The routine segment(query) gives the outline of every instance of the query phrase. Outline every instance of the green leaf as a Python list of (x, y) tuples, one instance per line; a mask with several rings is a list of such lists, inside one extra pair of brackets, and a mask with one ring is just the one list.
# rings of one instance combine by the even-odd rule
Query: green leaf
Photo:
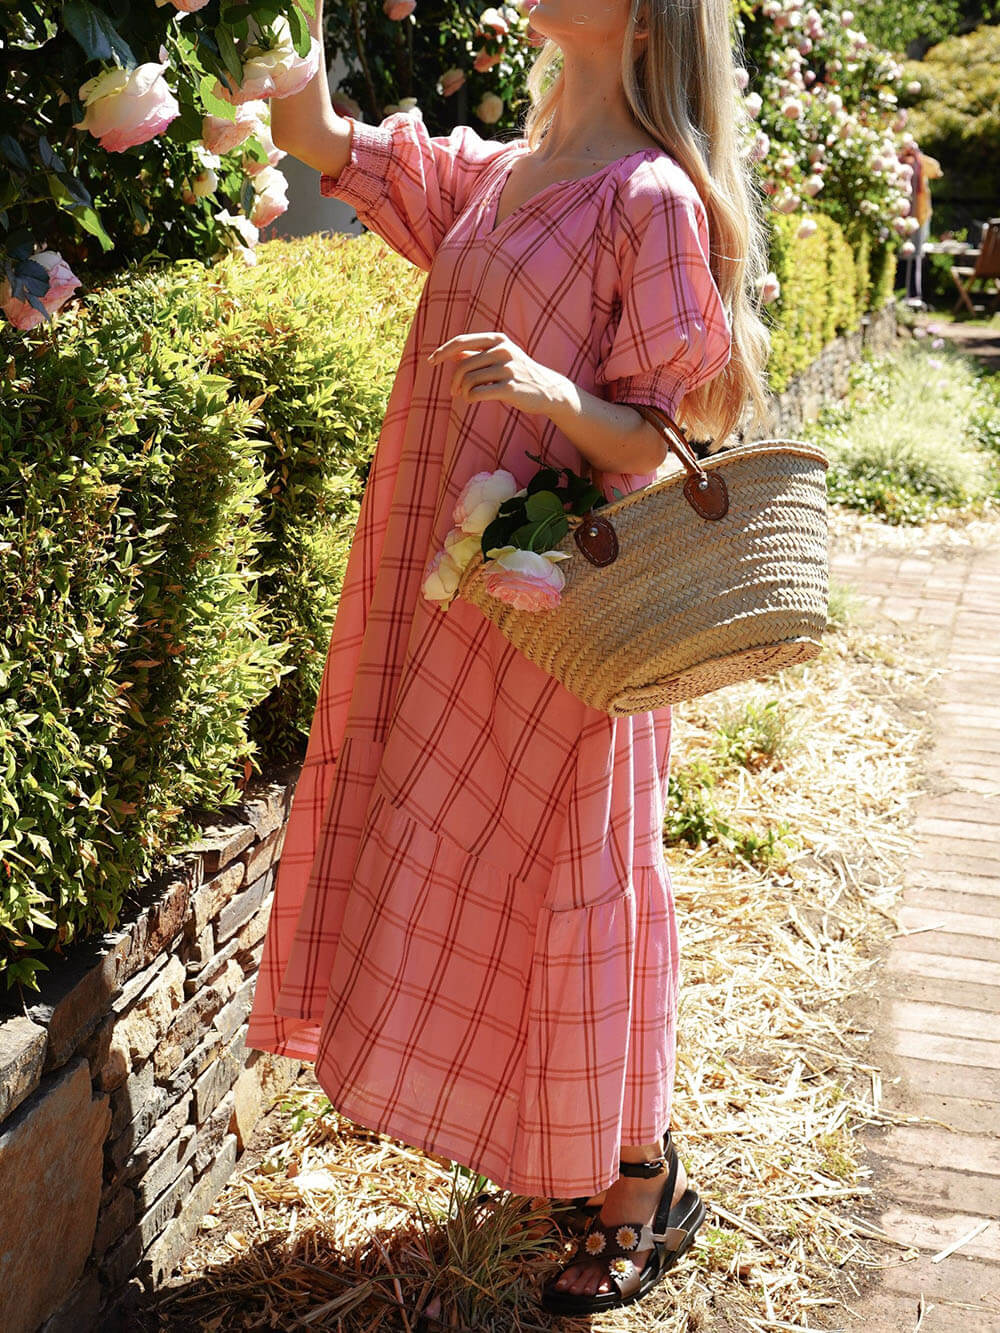
[(81, 47), (88, 61), (111, 62), (129, 69), (134, 68), (138, 62), (127, 42), (122, 38), (106, 15), (87, 0), (66, 0), (62, 7), (62, 15), (66, 28)]
[(104, 228), (96, 211), (91, 207), (81, 209), (75, 209), (73, 215), (76, 221), (88, 232), (98, 239), (104, 251), (114, 249), (114, 244)]
[(238, 85), (242, 83), (243, 75), (243, 67), (231, 33), (227, 27), (221, 24), (214, 29), (214, 35), (218, 46), (219, 54), (227, 71)]
[(217, 80), (215, 75), (207, 74), (201, 78), (199, 85), (199, 91), (205, 111), (209, 114), (232, 121), (236, 120), (236, 107), (216, 96), (213, 92)]
[(293, 47), (298, 55), (303, 58), (308, 55), (311, 43), (311, 38), (302, 13), (294, 3), (286, 16), (289, 23), (289, 29)]
[(525, 509), (529, 520), (538, 520), (554, 514), (563, 514), (563, 506), (559, 497), (547, 490), (530, 493), (525, 502)]
[(0, 134), (0, 154), (12, 165), (24, 171), (29, 169), (28, 160), (17, 140), (11, 134)]
[(554, 469), (548, 467), (539, 470), (526, 486), (529, 496), (540, 490), (555, 491), (559, 481), (559, 473)]

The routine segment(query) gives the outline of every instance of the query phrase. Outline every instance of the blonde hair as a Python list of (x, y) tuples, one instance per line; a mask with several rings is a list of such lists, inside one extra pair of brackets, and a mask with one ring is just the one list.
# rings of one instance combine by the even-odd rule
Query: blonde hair
[[(637, 13), (644, 0), (630, 0), (622, 51), (621, 76), (625, 97), (637, 125), (664, 147), (690, 177), (706, 209), (711, 241), (710, 268), (732, 325), (732, 356), (724, 370), (685, 396), (678, 423), (696, 438), (722, 441), (741, 423), (749, 403), (753, 411), (748, 425), (758, 425), (766, 415), (766, 367), (771, 337), (759, 315), (761, 286), (768, 267), (767, 235), (761, 189), (743, 146), (749, 139), (749, 122), (736, 81), (738, 38), (731, 17), (731, 0), (646, 0), (648, 37), (632, 58)], [(532, 64), (525, 82), (531, 99), (523, 129), (530, 148), (539, 146), (563, 94), (562, 51), (548, 38)]]

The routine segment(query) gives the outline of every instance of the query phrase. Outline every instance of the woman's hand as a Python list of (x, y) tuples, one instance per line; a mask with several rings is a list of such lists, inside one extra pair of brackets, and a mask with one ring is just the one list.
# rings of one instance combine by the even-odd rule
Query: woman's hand
[(491, 331), (461, 335), (451, 338), (429, 355), (428, 360), (432, 366), (449, 360), (457, 363), (450, 384), (450, 393), (472, 403), (491, 400), (506, 402), (527, 413), (549, 415), (566, 401), (568, 389), (572, 387), (566, 377), (540, 364), (503, 333)]

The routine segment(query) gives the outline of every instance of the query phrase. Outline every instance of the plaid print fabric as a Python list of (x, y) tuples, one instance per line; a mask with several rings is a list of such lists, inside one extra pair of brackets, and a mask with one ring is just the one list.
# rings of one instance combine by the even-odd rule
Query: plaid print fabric
[[(476, 609), (457, 599), (445, 612), (420, 595), (425, 566), (451, 526), (454, 500), (472, 474), (504, 467), (524, 485), (537, 466), (524, 451), (585, 473), (578, 449), (547, 420), (497, 402), (461, 403), (448, 392), (455, 365), (427, 366), (428, 353), (459, 332), (502, 330), (531, 355), (599, 396), (674, 409), (685, 392), (720, 371), (730, 355), (729, 325), (709, 269), (706, 213), (689, 179), (668, 155), (644, 149), (580, 180), (556, 182), (498, 221), (498, 200), (511, 167), (528, 145), (483, 141), (468, 126), (432, 139), (421, 120), (397, 112), (375, 127), (354, 121), (350, 163), (320, 189), (352, 203), (364, 223), (428, 275), (397, 373), (359, 515), (303, 768), (291, 809), (248, 1032), (247, 1045), (309, 1060), (335, 1107), (356, 1122), (477, 1170), (499, 1185), (524, 1194), (566, 1197), (604, 1189), (616, 1176), (620, 1144), (655, 1143), (670, 1122), (679, 970), (677, 928), (661, 837), (670, 737), (669, 709), (616, 719), (588, 708), (517, 652)], [(606, 473), (606, 485), (632, 491), (653, 477)]]

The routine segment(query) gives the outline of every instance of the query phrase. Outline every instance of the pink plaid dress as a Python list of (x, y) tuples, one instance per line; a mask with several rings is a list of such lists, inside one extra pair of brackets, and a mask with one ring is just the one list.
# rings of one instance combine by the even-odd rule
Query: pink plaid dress
[[(468, 126), (431, 138), (421, 120), (396, 112), (376, 127), (355, 121), (350, 163), (320, 190), (345, 200), (388, 245), (428, 273), (393, 387), (359, 516), (305, 759), (289, 820), (249, 1027), (247, 1046), (308, 1059), (336, 1109), (355, 1122), (465, 1165), (519, 1194), (566, 1197), (598, 1191), (616, 1179), (620, 1144), (654, 1143), (669, 1124), (675, 1060), (678, 938), (661, 836), (670, 738), (669, 709), (618, 719), (586, 707), (512, 647), (478, 610), (458, 599), (445, 612), (420, 594), (425, 567), (451, 526), (454, 501), (472, 474), (504, 467), (523, 485), (537, 468), (524, 451), (585, 473), (580, 451), (548, 420), (495, 401), (467, 404), (448, 393), (455, 362), (430, 367), (426, 355), (456, 334), (496, 329), (592, 394), (675, 410), (685, 392), (716, 374), (730, 358), (730, 327), (708, 265), (708, 219), (691, 181), (667, 153), (644, 148), (579, 180), (554, 182), (497, 224), (498, 198), (525, 141), (484, 141)], [(607, 474), (606, 486), (632, 491), (653, 477)]]

